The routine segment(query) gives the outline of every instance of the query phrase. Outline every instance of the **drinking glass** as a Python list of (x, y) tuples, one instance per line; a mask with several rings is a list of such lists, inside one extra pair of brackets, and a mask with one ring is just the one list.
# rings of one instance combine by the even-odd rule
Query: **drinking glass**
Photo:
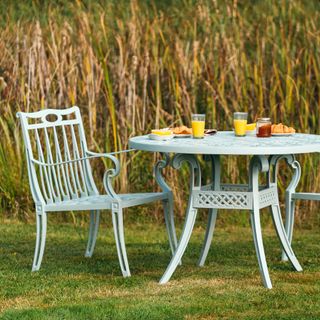
[(198, 139), (204, 138), (205, 120), (205, 114), (192, 114), (192, 130), (193, 138)]
[(233, 120), (234, 125), (234, 129), (235, 135), (240, 137), (246, 135), (246, 129), (248, 113), (246, 112), (235, 112), (234, 115), (234, 122)]

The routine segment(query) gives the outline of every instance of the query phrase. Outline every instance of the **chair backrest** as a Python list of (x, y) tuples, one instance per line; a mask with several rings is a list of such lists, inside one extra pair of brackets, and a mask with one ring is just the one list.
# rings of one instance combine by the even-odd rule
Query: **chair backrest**
[(20, 118), (28, 165), (28, 170), (30, 186), (34, 201), (38, 204), (51, 204), (96, 194), (98, 194), (92, 175), (90, 164), (88, 159), (84, 159), (87, 155), (87, 145), (83, 125), (79, 108), (75, 106), (68, 109), (48, 109), (30, 113), (18, 112), (17, 115)]

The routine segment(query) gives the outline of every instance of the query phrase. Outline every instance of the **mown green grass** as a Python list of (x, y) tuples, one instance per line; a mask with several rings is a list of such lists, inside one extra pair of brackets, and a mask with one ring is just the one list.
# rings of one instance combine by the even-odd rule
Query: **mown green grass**
[(183, 265), (179, 267), (169, 283), (162, 286), (157, 283), (165, 269), (170, 257), (164, 226), (149, 219), (144, 223), (131, 223), (126, 226), (127, 249), (133, 277), (124, 279), (120, 274), (111, 226), (111, 222), (101, 226), (99, 238), (94, 256), (90, 259), (84, 258), (87, 226), (79, 226), (49, 222), (47, 246), (41, 271), (37, 273), (30, 273), (34, 245), (35, 227), (31, 224), (23, 224), (10, 221), (3, 221), (0, 226), (0, 254), (1, 258), (0, 281), (0, 319), (7, 319), (219, 319), (320, 319), (320, 234), (318, 229), (312, 230), (301, 229), (296, 231), (294, 239), (294, 248), (304, 269), (302, 273), (294, 272), (290, 264), (279, 261), (280, 251), (279, 244), (272, 228), (266, 226), (264, 234), (265, 245), (269, 269), (274, 286), (272, 290), (264, 289), (261, 282), (253, 245), (250, 228), (234, 226), (216, 230), (214, 241), (205, 267), (200, 268), (195, 265), (198, 258), (204, 233), (204, 224), (197, 224), (187, 251), (183, 259)]

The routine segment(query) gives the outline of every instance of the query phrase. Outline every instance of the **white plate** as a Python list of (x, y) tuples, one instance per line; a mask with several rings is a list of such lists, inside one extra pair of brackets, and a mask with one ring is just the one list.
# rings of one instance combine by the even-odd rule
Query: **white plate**
[(169, 135), (162, 135), (152, 134), (152, 133), (148, 135), (149, 137), (149, 139), (159, 141), (165, 141), (170, 140), (174, 138), (174, 135), (173, 134)]
[(295, 134), (296, 133), (273, 133), (270, 135), (275, 136), (291, 136)]
[(246, 135), (251, 136), (255, 136), (256, 134), (256, 130), (247, 130), (246, 133)]
[(192, 137), (192, 134), (174, 134), (174, 137), (177, 138), (188, 138)]

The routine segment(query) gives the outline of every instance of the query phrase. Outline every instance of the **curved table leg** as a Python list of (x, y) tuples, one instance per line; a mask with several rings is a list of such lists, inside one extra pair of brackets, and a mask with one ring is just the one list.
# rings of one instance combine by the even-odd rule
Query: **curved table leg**
[[(206, 260), (211, 244), (215, 227), (216, 220), (217, 214), (217, 209), (209, 209), (208, 221), (206, 230), (205, 237), (200, 256), (198, 263), (199, 266), (203, 266)], [(212, 166), (212, 190), (220, 190), (220, 179), (221, 173), (220, 160), (220, 156), (218, 155), (211, 155), (210, 158), (211, 158)]]
[(160, 284), (164, 284), (168, 282), (176, 269), (184, 253), (190, 238), (194, 225), (197, 213), (197, 209), (193, 208), (193, 198), (192, 194), (194, 190), (200, 190), (201, 176), (200, 166), (198, 161), (194, 155), (188, 154), (178, 154), (173, 158), (172, 166), (178, 170), (183, 162), (188, 162), (190, 169), (190, 193), (188, 205), (186, 213), (186, 218), (183, 229), (182, 234), (175, 252), (165, 272), (159, 282)]
[(280, 209), (279, 203), (276, 205), (272, 205), (271, 208), (272, 216), (276, 231), (283, 248), (283, 251), (289, 259), (296, 270), (297, 271), (302, 271), (302, 268), (295, 255), (292, 249), (288, 238), (287, 237), (283, 224)]
[[(278, 164), (281, 159), (285, 159), (288, 165), (290, 165), (294, 171), (292, 179), (286, 190), (286, 202), (285, 227), (286, 237), (290, 245), (292, 240), (294, 221), (295, 205), (295, 201), (292, 197), (292, 194), (295, 193), (296, 186), (298, 185), (301, 175), (301, 168), (299, 163), (296, 159), (294, 155), (286, 155), (284, 156), (275, 156), (271, 157), (270, 164), (274, 166), (272, 180), (271, 182), (269, 177), (269, 183), (277, 184), (277, 178)], [(288, 255), (284, 249), (282, 252), (282, 261), (288, 261)], [(300, 269), (295, 266), (298, 272), (302, 270), (300, 264), (299, 265)], [(291, 259), (289, 260), (293, 263)]]
[[(296, 200), (292, 199), (292, 194), (295, 193), (296, 186), (298, 185), (301, 175), (301, 167), (299, 163), (295, 158), (296, 157), (292, 156), (292, 161), (287, 161), (288, 164), (290, 164), (294, 171), (292, 179), (289, 185), (286, 190), (286, 207), (285, 228), (286, 232), (290, 245), (292, 241), (294, 223), (295, 207), (295, 201)], [(282, 258), (283, 262), (288, 260), (288, 256), (286, 255), (284, 251), (282, 253)]]
[(162, 170), (169, 165), (170, 161), (170, 156), (166, 153), (164, 154), (165, 158), (157, 162), (154, 167), (154, 172), (155, 178), (162, 191), (168, 193), (168, 199), (163, 200), (164, 214), (166, 227), (169, 240), (170, 248), (173, 255), (177, 247), (177, 240), (174, 222), (173, 203), (173, 194), (171, 189), (165, 181), (162, 174)]
[(249, 189), (253, 194), (253, 209), (251, 213), (251, 224), (253, 235), (254, 243), (258, 261), (260, 271), (264, 286), (267, 288), (271, 289), (272, 285), (269, 274), (266, 260), (263, 242), (261, 228), (260, 220), (259, 197), (259, 182), (258, 180), (259, 176), (259, 172), (267, 172), (269, 169), (269, 164), (267, 158), (264, 156), (254, 156), (251, 160), (250, 164), (249, 179)]

